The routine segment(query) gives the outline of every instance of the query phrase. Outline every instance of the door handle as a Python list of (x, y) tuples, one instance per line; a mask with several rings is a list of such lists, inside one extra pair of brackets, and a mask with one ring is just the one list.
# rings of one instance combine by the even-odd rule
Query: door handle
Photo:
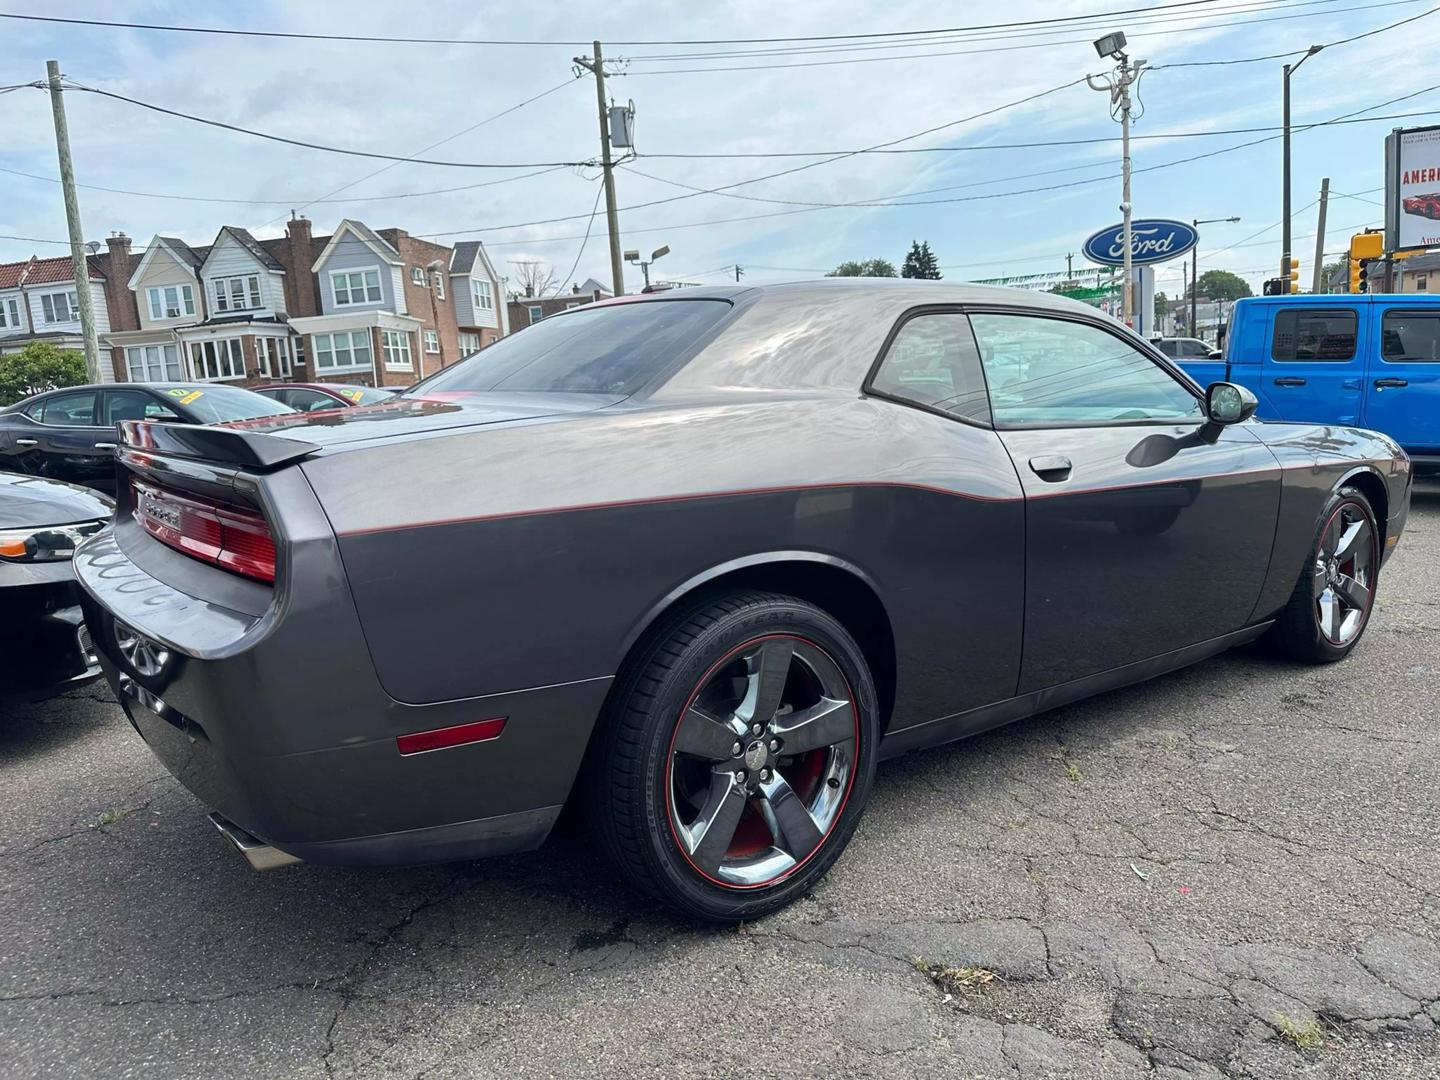
[(1030, 469), (1041, 479), (1048, 482), (1059, 482), (1068, 479), (1072, 468), (1072, 462), (1068, 457), (1057, 455), (1036, 456), (1029, 460)]
[(94, 444), (96, 450), (112, 450), (117, 449), (117, 444), (112, 442), (98, 442)]
[(1300, 377), (1278, 377), (1273, 380), (1275, 386), (1301, 386), (1306, 385), (1307, 379)]
[(1390, 377), (1376, 379), (1374, 382), (1375, 389), (1407, 387), (1409, 381), (1403, 378)]
[(18, 447), (32, 447), (38, 445), (37, 439), (27, 438), (19, 438), (15, 440)]

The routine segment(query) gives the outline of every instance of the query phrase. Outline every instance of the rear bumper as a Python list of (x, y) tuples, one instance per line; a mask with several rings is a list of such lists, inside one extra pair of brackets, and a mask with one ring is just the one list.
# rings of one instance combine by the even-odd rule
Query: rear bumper
[[(291, 583), (262, 614), (225, 607), (214, 588), (204, 598), (175, 588), (152, 571), (164, 561), (143, 532), (110, 529), (83, 545), (75, 560), (86, 618), (107, 678), (136, 730), (171, 773), (203, 802), (263, 843), (308, 862), (355, 864), (395, 864), (462, 859), (531, 849), (543, 842), (567, 797), (611, 680), (603, 678), (424, 705), (398, 703), (380, 687), (329, 532), (292, 543), (286, 575)], [(506, 716), (499, 738), (402, 756), (396, 736)], [(142, 673), (116, 643), (116, 625), (150, 639), (166, 655), (160, 672)], [(187, 572), (229, 576), (188, 559)]]

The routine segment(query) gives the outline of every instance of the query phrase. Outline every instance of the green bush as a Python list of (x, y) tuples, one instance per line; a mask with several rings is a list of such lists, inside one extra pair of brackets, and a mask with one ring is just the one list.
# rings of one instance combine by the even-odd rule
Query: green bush
[(17, 352), (0, 356), (0, 406), (9, 405), (30, 395), (54, 388), (84, 384), (87, 380), (87, 371), (83, 354), (76, 350), (65, 350), (47, 342), (30, 342)]

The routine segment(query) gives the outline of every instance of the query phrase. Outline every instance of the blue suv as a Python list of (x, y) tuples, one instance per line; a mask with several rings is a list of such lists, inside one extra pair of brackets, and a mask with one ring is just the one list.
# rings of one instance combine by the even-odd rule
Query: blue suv
[(1223, 360), (1179, 360), (1181, 367), (1202, 385), (1221, 380), (1239, 383), (1254, 391), (1260, 403), (1257, 416), (1279, 420), (1320, 422), (1374, 429), (1389, 435), (1410, 453), (1418, 465), (1440, 468), (1440, 297), (1423, 293), (1310, 295), (1244, 298), (1235, 303)]

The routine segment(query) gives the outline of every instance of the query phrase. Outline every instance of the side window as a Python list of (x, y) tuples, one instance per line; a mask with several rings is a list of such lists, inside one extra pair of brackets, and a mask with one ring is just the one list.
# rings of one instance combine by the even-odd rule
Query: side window
[(53, 395), (45, 399), (43, 412), (40, 418), (43, 423), (61, 426), (93, 426), (95, 422), (96, 392), (92, 391), (80, 391)]
[(1201, 404), (1194, 394), (1145, 354), (1119, 336), (1091, 323), (1017, 314), (975, 314), (971, 319), (989, 389), (992, 414), (997, 425), (1095, 424), (1122, 421), (1182, 421), (1202, 418)]
[(1382, 359), (1387, 362), (1440, 362), (1440, 311), (1413, 311), (1389, 310), (1384, 313), (1382, 321)]
[(179, 420), (178, 415), (148, 393), (136, 390), (110, 390), (105, 392), (102, 426), (112, 426), (121, 420)]
[(1155, 343), (1160, 351), (1168, 357), (1175, 358), (1179, 353), (1179, 349), (1180, 343), (1174, 339), (1161, 339)]
[(972, 422), (989, 423), (990, 417), (984, 378), (973, 334), (966, 316), (958, 313), (936, 313), (917, 316), (904, 323), (896, 335), (870, 384), (873, 391), (947, 413)]
[(286, 392), (286, 403), (298, 410), (303, 412), (316, 411), (340, 407), (340, 403), (326, 395), (308, 389), (293, 389)]
[(1357, 315), (1354, 309), (1325, 310), (1319, 309), (1292, 308), (1276, 312), (1272, 356), (1275, 361), (1322, 361), (1341, 362), (1353, 359), (1356, 354), (1357, 328)]

